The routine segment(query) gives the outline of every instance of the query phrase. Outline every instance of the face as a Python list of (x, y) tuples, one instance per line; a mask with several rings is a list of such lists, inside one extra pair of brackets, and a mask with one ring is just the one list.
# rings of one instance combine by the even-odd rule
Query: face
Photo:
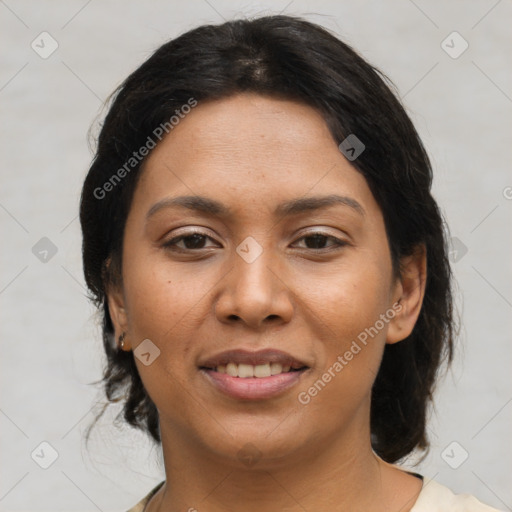
[[(198, 104), (149, 155), (135, 192), (124, 234), (122, 284), (107, 295), (117, 335), (126, 330), (127, 348), (135, 351), (135, 360), (143, 382), (159, 412), (162, 436), (235, 462), (248, 450), (254, 450), (263, 462), (314, 451), (343, 439), (368, 440), (370, 395), (385, 344), (407, 337), (415, 321), (414, 293), (407, 293), (407, 283), (393, 275), (383, 216), (363, 176), (344, 158), (320, 113), (303, 104), (242, 93), (226, 99)], [(200, 196), (204, 200), (178, 199), (184, 196)]]

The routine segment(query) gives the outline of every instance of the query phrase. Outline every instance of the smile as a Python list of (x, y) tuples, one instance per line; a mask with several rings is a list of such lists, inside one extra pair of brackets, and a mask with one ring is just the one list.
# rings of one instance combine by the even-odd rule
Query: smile
[(298, 383), (304, 373), (310, 369), (308, 365), (287, 353), (277, 350), (268, 349), (255, 352), (244, 350), (233, 350), (222, 353), (205, 360), (199, 366), (199, 370), (205, 377), (208, 383), (218, 391), (233, 398), (244, 400), (262, 400), (272, 398), (282, 394)]
[(213, 369), (215, 371), (219, 373), (226, 374), (232, 377), (245, 378), (264, 378), (294, 371), (299, 371), (303, 368), (293, 368), (293, 370), (289, 364), (284, 366), (280, 363), (275, 362), (273, 363), (267, 363), (258, 365), (242, 364), (238, 364), (231, 362), (226, 365), (220, 365)]
[(244, 377), (232, 376), (227, 373), (221, 373), (212, 369), (201, 369), (201, 373), (207, 378), (207, 380), (215, 389), (232, 398), (243, 400), (263, 400), (277, 397), (297, 384), (307, 368), (299, 370), (289, 371), (280, 373), (266, 377)]

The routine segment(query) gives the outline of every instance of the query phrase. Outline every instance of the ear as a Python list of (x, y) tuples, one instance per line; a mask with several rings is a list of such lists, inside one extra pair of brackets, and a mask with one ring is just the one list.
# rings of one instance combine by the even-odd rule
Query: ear
[[(106, 294), (109, 312), (114, 328), (114, 333), (116, 344), (118, 341), (120, 336), (124, 333), (128, 333), (128, 317), (126, 309), (125, 300), (122, 285), (118, 283), (114, 283), (112, 279), (107, 279), (106, 290)], [(128, 337), (125, 337), (125, 341), (123, 350), (130, 350), (130, 347)]]
[(416, 247), (411, 255), (402, 258), (400, 262), (400, 273), (395, 284), (393, 308), (396, 314), (390, 322), (388, 327), (386, 343), (393, 344), (398, 342), (408, 337), (412, 332), (418, 318), (422, 305), (425, 292), (427, 272), (427, 261), (426, 248), (424, 244), (421, 244)]

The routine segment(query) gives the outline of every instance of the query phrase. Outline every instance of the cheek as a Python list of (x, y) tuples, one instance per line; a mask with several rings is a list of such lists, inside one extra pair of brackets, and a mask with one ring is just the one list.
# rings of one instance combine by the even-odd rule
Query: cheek
[(323, 272), (309, 272), (305, 271), (297, 272), (292, 282), (295, 283), (297, 296), (307, 302), (307, 306), (326, 327), (331, 329), (333, 338), (345, 343), (349, 339), (356, 337), (361, 331), (372, 325), (387, 308), (390, 294), (390, 272), (385, 261), (381, 262), (371, 254), (363, 255), (355, 253)]
[(158, 356), (147, 366), (136, 357), (135, 361), (141, 378), (154, 403), (160, 404), (170, 400), (174, 403), (181, 399), (186, 380), (193, 340), (197, 336), (198, 316), (201, 312), (201, 298), (204, 294), (201, 284), (190, 280), (181, 274), (171, 265), (163, 265), (146, 257), (143, 263), (127, 263), (126, 272), (127, 279), (125, 285), (128, 307), (128, 315), (134, 351), (145, 338), (151, 340), (159, 350)]
[[(385, 314), (389, 305), (390, 281), (390, 270), (384, 257), (381, 261), (370, 254), (367, 258), (359, 256), (349, 263), (348, 258), (345, 266), (340, 266), (333, 275), (324, 277), (318, 284), (320, 292), (314, 294), (315, 299), (309, 303), (310, 309), (314, 311), (323, 340), (323, 353), (317, 372), (320, 379), (328, 382), (324, 389), (321, 382), (317, 387), (322, 389), (322, 402), (338, 407), (341, 398), (349, 408), (360, 401), (370, 390), (378, 371), (384, 347), (389, 320), (383, 322), (381, 315)], [(342, 406), (339, 413), (344, 415), (347, 411)], [(308, 279), (304, 279), (302, 286), (306, 287)]]
[(200, 305), (199, 301), (205, 294), (207, 289), (203, 281), (194, 276), (193, 272), (185, 272), (175, 264), (164, 260), (159, 256), (142, 253), (140, 257), (133, 257), (126, 262), (125, 273), (125, 287), (128, 305), (128, 313), (133, 331), (137, 337), (153, 337), (157, 340), (165, 338), (171, 334), (174, 330), (189, 325)]
[(127, 263), (125, 288), (127, 299), (130, 328), (133, 338), (133, 350), (144, 340), (149, 339), (154, 343), (160, 352), (150, 365), (146, 365), (136, 357), (135, 361), (144, 386), (155, 404), (161, 404), (170, 401), (176, 404), (182, 401), (184, 390), (187, 386), (186, 379), (187, 370), (190, 360), (191, 342), (197, 334), (197, 327), (200, 321), (197, 317), (200, 312), (201, 304), (200, 299), (204, 294), (201, 284), (179, 273), (173, 265), (160, 263), (147, 257), (138, 261), (134, 259)]

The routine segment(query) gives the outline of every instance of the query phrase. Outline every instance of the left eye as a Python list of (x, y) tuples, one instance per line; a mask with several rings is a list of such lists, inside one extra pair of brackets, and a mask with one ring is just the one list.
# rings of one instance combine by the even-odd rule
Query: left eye
[(306, 242), (306, 249), (313, 249), (319, 250), (326, 249), (323, 247), (318, 247), (324, 244), (328, 239), (333, 241), (332, 247), (340, 247), (348, 244), (344, 241), (339, 239), (333, 236), (325, 234), (321, 232), (313, 232), (315, 233), (308, 234), (300, 238), (299, 240), (310, 240), (310, 243)]
[[(212, 240), (212, 238), (205, 234), (200, 232), (192, 232), (192, 233), (181, 235), (170, 240), (164, 244), (164, 247), (174, 250), (183, 251), (191, 250), (193, 251), (208, 248), (204, 245), (207, 239)], [(298, 239), (298, 241), (305, 241), (306, 247), (301, 247), (304, 249), (321, 250), (330, 248), (328, 247), (323, 247), (327, 241), (332, 240), (331, 248), (340, 247), (347, 245), (345, 241), (339, 239), (331, 235), (328, 235), (321, 232), (313, 232)], [(184, 246), (178, 246), (178, 244), (183, 242)]]
[[(194, 232), (189, 234), (181, 235), (170, 240), (163, 245), (163, 246), (171, 249), (175, 248), (178, 250), (188, 250), (201, 249), (205, 248), (203, 244), (207, 238), (208, 239), (213, 240), (205, 234), (198, 232)], [(184, 241), (185, 247), (179, 247), (177, 244)]]

